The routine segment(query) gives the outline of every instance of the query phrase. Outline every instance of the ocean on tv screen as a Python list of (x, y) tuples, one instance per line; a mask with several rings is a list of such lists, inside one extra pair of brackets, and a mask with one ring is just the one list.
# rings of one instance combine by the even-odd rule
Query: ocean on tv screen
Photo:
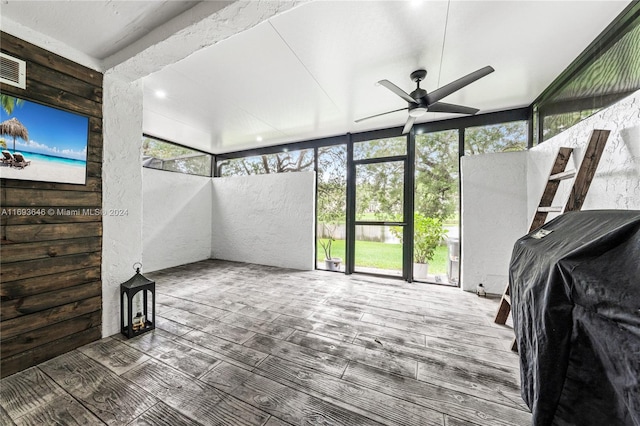
[(17, 149), (16, 152), (22, 153), (27, 159), (36, 162), (47, 162), (53, 164), (62, 164), (81, 167), (86, 167), (86, 161), (54, 156), (36, 153), (31, 152), (24, 150), (18, 151)]

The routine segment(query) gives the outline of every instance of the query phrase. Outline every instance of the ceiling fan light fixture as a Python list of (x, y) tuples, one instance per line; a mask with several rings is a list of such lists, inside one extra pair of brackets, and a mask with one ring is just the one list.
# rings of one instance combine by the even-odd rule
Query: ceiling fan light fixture
[(403, 134), (409, 133), (416, 119), (422, 116), (427, 112), (460, 114), (473, 115), (480, 111), (479, 109), (441, 102), (440, 100), (463, 88), (481, 78), (495, 71), (492, 66), (487, 66), (462, 77), (429, 93), (425, 90), (420, 88), (420, 82), (424, 80), (428, 72), (423, 68), (413, 71), (410, 75), (411, 80), (415, 82), (417, 86), (415, 90), (409, 94), (393, 83), (385, 79), (378, 81), (378, 84), (383, 86), (404, 100), (408, 103), (408, 107), (386, 112), (355, 120), (356, 123), (373, 118), (389, 114), (403, 110), (408, 110), (408, 118), (403, 129)]
[(423, 107), (417, 107), (410, 110), (409, 111), (409, 116), (414, 117), (419, 117), (423, 115), (427, 112), (427, 109)]

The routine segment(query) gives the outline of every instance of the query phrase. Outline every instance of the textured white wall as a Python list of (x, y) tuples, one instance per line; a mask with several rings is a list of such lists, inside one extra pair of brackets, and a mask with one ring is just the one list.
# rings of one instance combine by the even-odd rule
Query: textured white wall
[[(483, 282), (490, 293), (502, 293), (506, 284), (509, 263), (514, 241), (527, 233), (533, 215), (538, 204), (559, 146), (574, 147), (574, 156), (566, 169), (575, 168), (580, 163), (593, 128), (612, 130), (582, 210), (597, 209), (640, 209), (640, 91), (582, 121), (573, 127), (526, 152), (462, 157), (462, 275), (461, 282), (463, 290), (474, 291), (478, 282)], [(561, 183), (554, 205), (565, 205), (572, 181), (568, 180)]]
[(461, 161), (462, 181), (462, 217), (461, 286), (464, 291), (475, 291), (477, 284), (482, 282), (488, 293), (501, 294), (508, 280), (508, 267), (512, 249), (516, 240), (526, 233), (527, 219), (527, 197), (526, 182), (527, 152), (513, 152), (470, 156), (464, 156)]
[(132, 268), (133, 263), (142, 261), (142, 169), (141, 165), (142, 97), (142, 86), (140, 82), (133, 83), (121, 80), (110, 72), (104, 75), (103, 134), (104, 138), (102, 179), (103, 195), (103, 209), (126, 209), (127, 214), (123, 216), (103, 216), (102, 297), (102, 336), (108, 336), (119, 332), (120, 307), (119, 296), (119, 285), (131, 277), (135, 272)]
[(212, 222), (211, 207), (212, 203), (211, 178), (144, 168), (143, 173), (143, 259), (144, 271), (148, 272), (203, 260), (209, 258), (211, 253), (211, 226)]
[(224, 178), (213, 179), (212, 220), (212, 258), (307, 270), (314, 269), (315, 172), (300, 172)]
[[(611, 132), (583, 206), (582, 210), (605, 209), (640, 209), (640, 90), (632, 95), (599, 112), (530, 150), (527, 167), (528, 173), (528, 218), (533, 216), (546, 183), (546, 178), (553, 163), (559, 147), (573, 147), (574, 151), (567, 169), (576, 169), (584, 155), (592, 130), (597, 129), (611, 130)], [(553, 204), (564, 206), (568, 197), (572, 179), (562, 182)], [(549, 219), (553, 217), (550, 213)]]

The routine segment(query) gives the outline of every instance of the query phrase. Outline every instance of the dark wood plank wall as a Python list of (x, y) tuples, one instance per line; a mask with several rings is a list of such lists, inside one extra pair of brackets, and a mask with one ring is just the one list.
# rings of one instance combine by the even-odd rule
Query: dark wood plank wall
[[(102, 217), (98, 215), (42, 215), (22, 216), (2, 214), (0, 226), (0, 365), (2, 378), (95, 340), (101, 338), (101, 291)], [(24, 208), (67, 209), (100, 209), (102, 204), (102, 74), (14, 37), (1, 31), (0, 49), (5, 53), (27, 61), (27, 86), (25, 90), (0, 83), (0, 92), (88, 116), (90, 124), (86, 185), (59, 184), (1, 179), (0, 202), (2, 209)]]

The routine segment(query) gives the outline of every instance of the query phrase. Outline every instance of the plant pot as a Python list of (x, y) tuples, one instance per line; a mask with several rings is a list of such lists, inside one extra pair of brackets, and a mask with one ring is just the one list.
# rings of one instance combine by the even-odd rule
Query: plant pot
[(428, 274), (428, 263), (414, 263), (413, 266), (413, 275), (414, 279), (426, 279)]
[(342, 260), (341, 258), (332, 258), (330, 259), (325, 259), (325, 265), (327, 270), (332, 271), (340, 271), (340, 267)]

